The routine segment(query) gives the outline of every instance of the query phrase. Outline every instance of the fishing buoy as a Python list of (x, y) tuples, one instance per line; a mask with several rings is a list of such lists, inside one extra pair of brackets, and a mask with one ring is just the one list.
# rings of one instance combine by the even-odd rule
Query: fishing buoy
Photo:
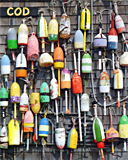
[(65, 130), (65, 128), (56, 128), (55, 131), (55, 140), (57, 148), (61, 150), (64, 148), (66, 139)]
[(0, 148), (7, 149), (8, 149), (8, 136), (6, 124), (6, 110), (5, 110), (8, 105), (8, 93), (6, 88), (2, 87), (0, 91), (0, 107), (4, 108), (2, 109), (4, 110), (1, 109), (3, 121), (3, 123), (2, 127), (0, 131)]
[(71, 79), (69, 70), (66, 68), (64, 68), (61, 73), (61, 89), (70, 89), (71, 87)]
[(52, 80), (50, 82), (50, 97), (51, 99), (55, 99), (56, 115), (56, 119), (57, 123), (59, 122), (58, 115), (58, 106), (57, 102), (58, 92), (58, 83), (55, 77), (54, 70), (53, 66), (51, 67), (52, 73)]
[(107, 47), (107, 39), (105, 35), (103, 34), (102, 33), (102, 25), (100, 22), (99, 27), (100, 27), (99, 30), (99, 34), (94, 37), (94, 46), (95, 48), (99, 48), (99, 70), (101, 70), (101, 56), (102, 58), (101, 48), (103, 48)]
[(18, 31), (18, 45), (23, 45), (23, 46), (27, 45), (28, 41), (28, 28), (26, 24), (25, 23), (26, 19), (25, 18), (22, 20), (22, 24), (19, 26)]
[(11, 21), (11, 26), (8, 30), (7, 35), (7, 41), (8, 49), (17, 49), (17, 34), (15, 28), (12, 27), (12, 18)]
[(85, 53), (82, 57), (82, 73), (91, 73), (92, 71), (92, 61), (91, 57), (89, 53)]
[(71, 150), (70, 156), (70, 160), (72, 160), (72, 153), (73, 149), (76, 149), (77, 147), (78, 137), (78, 133), (75, 127), (75, 119), (73, 119), (73, 128), (69, 131), (67, 143), (67, 148), (70, 148)]
[(74, 48), (77, 49), (83, 49), (83, 34), (81, 30), (77, 30), (75, 33), (74, 40)]
[(60, 83), (61, 89), (65, 89), (65, 103), (66, 113), (70, 113), (69, 109), (68, 108), (68, 89), (71, 89), (71, 79), (69, 70), (66, 68), (66, 54), (67, 56), (66, 49), (66, 42), (64, 45), (64, 62), (65, 68), (62, 70), (61, 75), (61, 82)]
[(45, 139), (44, 138), (47, 138), (49, 133), (49, 123), (47, 117), (46, 119), (47, 112), (47, 108), (46, 111), (44, 115), (44, 118), (41, 119), (39, 126), (39, 132), (38, 133), (40, 138), (41, 136), (42, 140), (42, 157), (44, 157), (44, 146), (46, 143)]
[(104, 160), (104, 158), (103, 149), (101, 149), (105, 147), (104, 146), (105, 138), (103, 125), (99, 118), (97, 116), (97, 106), (98, 105), (94, 104), (95, 117), (93, 121), (93, 130), (94, 142), (97, 143), (97, 146), (101, 151), (102, 160)]
[(39, 43), (37, 37), (35, 36), (35, 32), (33, 32), (28, 41), (27, 48), (27, 61), (37, 61), (39, 56)]
[(58, 69), (58, 85), (59, 97), (60, 95), (60, 69), (64, 68), (64, 55), (63, 51), (61, 47), (60, 48), (58, 43), (58, 47), (55, 48), (53, 58), (54, 56), (53, 60), (54, 58), (54, 68), (57, 69)]
[(119, 62), (121, 66), (127, 67), (128, 65), (128, 52), (124, 52), (119, 58)]
[[(24, 118), (24, 132), (28, 132), (27, 135), (27, 152), (29, 149), (29, 132), (33, 132), (34, 122), (34, 117), (31, 111), (29, 110), (25, 113)], [(30, 109), (30, 108), (29, 107), (29, 109)]]
[(15, 104), (14, 105), (14, 125), (16, 125), (16, 104), (19, 103), (20, 103), (20, 87), (18, 83), (17, 82), (13, 82), (11, 86), (10, 91), (11, 103)]
[(21, 49), (21, 53), (19, 53), (16, 59), (16, 77), (19, 77), (17, 78), (22, 77), (26, 77), (27, 75), (27, 63), (25, 55), (23, 53), (23, 46)]
[(118, 91), (118, 107), (120, 107), (120, 91), (118, 90), (123, 89), (123, 73), (121, 69), (117, 69), (118, 72), (114, 75), (114, 89), (117, 89)]
[(74, 38), (74, 48), (77, 49), (78, 49), (78, 72), (79, 76), (81, 72), (80, 71), (80, 59), (81, 61), (80, 53), (80, 49), (83, 49), (84, 43), (84, 37), (82, 31), (80, 29), (80, 17), (81, 15), (80, 10), (81, 8), (79, 4), (78, 7), (78, 29), (75, 33)]
[(125, 103), (123, 105), (123, 115), (120, 119), (119, 124), (119, 137), (123, 139), (124, 139), (124, 151), (126, 151), (126, 140), (128, 137), (128, 118), (126, 114), (126, 110)]
[(7, 55), (3, 55), (1, 61), (1, 73), (2, 75), (5, 79), (6, 87), (8, 91), (8, 75), (9, 75), (11, 71), (10, 60), (8, 56)]
[(50, 20), (48, 27), (48, 40), (51, 41), (51, 52), (54, 52), (54, 42), (58, 40), (58, 23), (56, 19), (55, 20), (56, 16), (54, 9), (53, 11), (53, 18), (54, 19)]
[(45, 39), (48, 35), (47, 28), (47, 23), (44, 17), (43, 18), (43, 13), (44, 13), (43, 9), (39, 10), (38, 13), (39, 15), (41, 12), (41, 17), (39, 18), (38, 25), (38, 37), (42, 39), (42, 52), (45, 52), (45, 42), (44, 37)]
[(70, 38), (71, 31), (70, 28), (70, 19), (67, 13), (65, 11), (62, 16), (61, 16), (59, 28), (59, 37), (63, 39), (67, 39)]
[(83, 41), (84, 45), (84, 48), (83, 49), (85, 53), (86, 49), (86, 30), (89, 30), (90, 28), (90, 12), (88, 8), (87, 9), (88, 3), (87, 4), (86, 2), (84, 7), (86, 7), (82, 10), (81, 15), (81, 20), (80, 27), (82, 31), (83, 29), (84, 33), (84, 43)]
[(48, 84), (45, 82), (44, 81), (41, 85), (40, 90), (40, 99), (41, 103), (45, 103), (45, 104), (50, 102), (50, 92)]
[(28, 111), (29, 100), (28, 96), (26, 92), (26, 83), (24, 86), (24, 92), (21, 96), (20, 101), (20, 108), (19, 109), (22, 114), (22, 122), (21, 135), (21, 144), (23, 141), (23, 132), (24, 128), (23, 130), (24, 120), (24, 114), (27, 110)]
[(52, 66), (54, 62), (53, 63), (53, 59), (52, 56), (48, 53), (45, 53), (41, 54), (41, 55), (39, 59), (39, 65), (42, 67), (48, 67)]
[(115, 64), (114, 59), (114, 50), (118, 49), (118, 36), (116, 31), (114, 27), (114, 14), (112, 11), (111, 16), (111, 28), (108, 35), (108, 49), (112, 50), (112, 58), (113, 66), (113, 70), (115, 70), (115, 67), (114, 64), (115, 66), (114, 62)]
[(99, 89), (100, 93), (104, 93), (104, 115), (106, 115), (106, 98), (105, 93), (109, 93), (110, 91), (110, 80), (109, 75), (106, 71), (106, 69), (105, 65), (106, 59), (104, 59), (102, 60), (103, 64), (103, 70), (101, 74), (100, 73), (99, 82)]
[(20, 145), (20, 129), (18, 121), (16, 119), (16, 125), (14, 125), (15, 121), (15, 119), (13, 119), (9, 121), (8, 128), (8, 137), (9, 145)]
[(1, 59), (1, 74), (4, 75), (10, 74), (10, 69), (11, 71), (10, 66), (10, 60), (8, 56), (7, 55), (3, 55)]
[(5, 109), (8, 105), (8, 93), (6, 88), (2, 87), (0, 91), (0, 105), (1, 107), (5, 107)]
[(119, 49), (118, 48), (118, 36), (116, 31), (114, 27), (114, 13), (111, 13), (111, 28), (108, 35), (108, 49), (113, 50)]
[(31, 92), (30, 100), (31, 104), (31, 108), (35, 115), (35, 129), (36, 141), (38, 139), (37, 130), (37, 114), (40, 110), (40, 93), (33, 92), (32, 94)]
[(80, 141), (82, 141), (82, 135), (81, 120), (80, 106), (79, 97), (79, 93), (83, 93), (82, 82), (81, 78), (78, 74), (77, 72), (76, 61), (76, 56), (74, 52), (74, 63), (75, 73), (73, 74), (72, 81), (72, 90), (73, 94), (77, 94), (77, 99), (78, 111), (79, 123), (79, 127)]
[(38, 135), (39, 133), (39, 137), (48, 137), (49, 131), (49, 123), (47, 118), (42, 118), (39, 125), (39, 130)]
[(111, 128), (109, 128), (109, 129), (106, 133), (106, 141), (111, 142), (112, 142), (112, 154), (114, 154), (114, 142), (119, 140), (119, 135), (118, 131), (114, 128), (113, 127), (112, 117), (111, 108), (110, 110), (110, 118), (111, 124)]
[(115, 17), (115, 26), (117, 30), (118, 33), (121, 33), (125, 31), (125, 28), (124, 23), (120, 15), (118, 15), (118, 9), (117, 4), (118, 3), (114, 2), (114, 7), (116, 16)]

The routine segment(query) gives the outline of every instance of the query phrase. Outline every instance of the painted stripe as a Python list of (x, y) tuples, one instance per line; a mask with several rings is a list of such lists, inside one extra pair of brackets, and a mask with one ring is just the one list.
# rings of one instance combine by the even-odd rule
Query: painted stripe
[(119, 73), (117, 73), (117, 88), (119, 88)]
[(101, 93), (108, 93), (110, 90), (110, 86), (99, 86), (100, 92)]
[(113, 35), (109, 35), (108, 38), (108, 42), (118, 42), (118, 36)]
[(1, 74), (10, 74), (10, 65), (2, 65), (1, 68)]
[(68, 135), (67, 149), (68, 148), (70, 148), (70, 142), (72, 129), (71, 129)]
[(116, 21), (115, 24), (116, 25), (116, 29), (123, 28), (124, 26), (124, 24), (122, 20), (118, 20), (120, 21)]
[(85, 7), (85, 27), (86, 29), (87, 19), (87, 9)]
[(92, 67), (90, 66), (82, 66), (82, 72), (85, 71), (92, 71)]
[(92, 63), (92, 62), (91, 58), (82, 58), (82, 63)]
[(114, 77), (114, 89), (123, 89), (123, 74), (121, 70), (119, 70), (119, 73), (115, 74)]
[(96, 138), (97, 142), (102, 142), (102, 137), (100, 123), (98, 122), (100, 122), (98, 118), (96, 118), (95, 121), (95, 127), (94, 125), (95, 129)]
[(40, 125), (39, 127), (39, 131), (49, 131), (49, 126), (47, 125)]
[(45, 134), (47, 136), (49, 133), (49, 131), (39, 131), (39, 136), (42, 135), (44, 136)]

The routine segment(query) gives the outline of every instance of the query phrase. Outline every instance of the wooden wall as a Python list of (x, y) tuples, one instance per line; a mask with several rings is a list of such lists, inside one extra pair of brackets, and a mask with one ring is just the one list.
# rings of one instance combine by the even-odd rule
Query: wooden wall
[[(93, 61), (92, 66), (92, 71), (94, 86), (95, 91), (97, 100), (103, 105), (103, 94), (99, 93), (99, 77), (101, 72), (98, 68), (98, 50), (93, 48), (93, 42), (91, 42), (91, 32), (93, 37), (98, 33), (99, 15), (98, 17), (97, 11), (100, 11), (105, 8), (108, 9), (110, 8), (110, 1), (106, 0), (98, 0), (93, 3), (93, 16), (91, 12), (91, 18), (93, 18), (93, 28), (87, 32), (87, 47), (90, 51), (91, 56)], [(86, 149), (88, 160), (101, 160), (100, 153), (93, 139), (92, 126), (92, 121), (94, 116), (93, 105), (94, 100), (92, 86), (91, 75), (82, 75), (82, 79), (87, 79), (87, 86), (86, 91), (90, 97), (90, 113), (87, 117), (87, 130)], [(24, 134), (24, 143), (19, 146), (9, 146), (9, 149), (5, 151), (5, 159), (10, 160), (10, 159), (25, 160), (30, 160), (41, 159), (42, 151), (41, 139), (39, 137), (38, 144), (37, 148), (32, 139), (32, 134), (30, 137), (30, 148), (29, 152), (26, 152), (26, 134)], [(71, 114), (65, 114), (65, 104), (64, 91), (61, 91), (61, 96), (58, 100), (59, 111), (59, 115), (60, 119), (64, 114), (64, 126), (66, 129), (66, 143), (69, 131), (72, 126), (72, 117), (78, 117), (76, 96), (72, 94), (70, 89), (68, 93), (69, 99), (69, 109), (71, 112)], [(50, 131), (45, 148), (45, 159), (50, 160), (56, 160), (60, 159), (60, 152), (57, 148), (55, 144), (54, 135), (54, 130), (56, 127), (55, 110), (54, 101), (51, 101), (49, 109), (52, 108), (52, 111), (49, 110), (48, 115), (47, 117), (50, 119), (53, 125), (53, 130), (50, 122)], [(70, 71), (72, 77), (74, 70), (73, 56), (74, 48), (74, 40), (73, 42), (74, 35), (77, 29), (77, 14), (73, 12), (77, 3), (78, 2), (74, 1), (67, 5), (67, 12), (70, 18), (71, 22), (71, 36), (69, 40), (67, 40), (67, 46), (72, 48), (67, 56), (67, 66)], [(46, 10), (50, 4), (49, 2), (38, 2), (0, 2), (0, 7), (37, 7), (45, 9), (44, 16), (48, 24), (52, 17), (52, 11)], [(119, 160), (117, 159), (126, 160), (127, 158), (128, 152), (123, 152), (123, 140), (121, 139), (115, 143), (115, 155), (113, 159), (111, 152), (111, 143), (105, 142), (105, 146), (104, 150), (105, 160), (113, 160), (111, 159)], [(6, 38), (7, 40), (7, 32), (10, 26), (10, 17), (0, 17), (0, 59), (5, 53), (5, 48), (7, 45)], [(39, 92), (41, 84), (45, 81), (49, 84), (52, 77), (50, 68), (46, 69), (41, 68), (37, 62), (34, 66), (38, 68), (37, 83), (37, 91)], [(128, 4), (128, 0), (124, 0), (118, 5), (119, 13), (124, 21), (126, 29), (125, 34), (126, 40), (128, 35), (128, 9), (127, 11)], [(112, 64), (109, 60), (107, 63), (107, 71), (110, 77), (111, 87), (110, 93), (112, 100), (107, 97), (107, 104), (117, 101), (117, 92), (113, 88), (113, 77)], [(103, 114), (103, 106), (98, 106), (98, 115), (102, 122), (103, 123), (105, 132), (110, 128), (110, 124), (109, 107), (107, 107), (107, 114), (105, 117)], [(114, 108), (116, 117), (113, 115), (113, 125), (115, 129), (119, 130), (119, 121), (123, 113), (122, 111), (123, 101), (120, 108), (117, 108), (117, 103), (110, 107)], [(103, 23), (103, 33), (107, 38), (110, 27), (110, 15), (109, 11), (104, 11), (102, 25)], [(73, 151), (73, 160), (84, 160), (83, 154), (84, 156), (83, 142), (80, 142), (78, 138), (78, 148)], [(128, 80), (127, 71), (127, 67), (121, 67), (124, 74), (124, 88), (120, 91), (121, 95), (121, 100), (127, 96), (127, 84)], [(63, 13), (61, 1), (56, 1), (55, 8), (57, 16), (57, 20), (59, 23), (60, 18)], [(118, 34), (119, 40), (119, 45), (117, 53), (118, 53), (120, 57), (124, 50), (124, 46), (122, 36)], [(18, 28), (22, 21), (22, 17), (13, 17), (13, 25), (17, 32)], [(9, 121), (13, 116), (13, 105), (10, 102), (7, 110), (9, 115), (6, 120), (8, 126)], [(68, 149), (66, 144), (65, 147), (62, 151), (63, 155), (63, 159), (69, 159), (70, 150)], [(11, 52), (6, 48), (7, 55), (9, 55), (11, 62), (11, 76), (13, 76), (14, 66), (11, 57)], [(38, 115), (38, 125), (44, 114), (44, 108), (42, 104), (41, 111)], [(33, 17), (34, 25), (34, 29), (37, 34), (37, 27), (39, 15), (38, 17)], [(19, 107), (17, 104), (17, 118), (20, 124), (21, 122), (21, 114), (19, 111)], [(106, 48), (106, 57), (112, 59), (111, 51)], [(83, 113), (81, 113), (82, 117), (82, 130), (84, 136), (84, 122)], [(21, 88), (21, 94), (23, 91), (23, 82), (17, 78)], [(13, 81), (9, 77), (9, 96), (10, 94), (10, 87)], [(50, 45), (48, 44), (46, 47), (46, 51), (50, 53)], [(78, 119), (76, 121), (76, 128), (79, 133)], [(89, 2), (89, 8), (91, 11), (91, 0), (87, 0), (86, 2)], [(28, 62), (28, 73), (31, 67), (31, 62)], [(19, 47), (15, 52), (16, 57), (20, 51)], [(60, 46), (65, 42), (60, 38)], [(2, 160), (3, 151), (1, 148), (1, 158)], [(85, 1), (81, 0), (82, 6), (84, 5)], [(26, 56), (26, 47), (23, 52)], [(40, 44), (40, 56), (41, 54), (41, 42)], [(81, 52), (81, 57), (85, 53)], [(57, 79), (57, 69), (55, 73)], [(48, 39), (45, 40), (49, 43)], [(27, 27), (30, 27), (29, 23)], [(57, 46), (56, 42), (54, 46)], [(1, 122), (2, 127), (2, 121), (0, 118)], [(127, 103), (126, 106), (127, 109)]]

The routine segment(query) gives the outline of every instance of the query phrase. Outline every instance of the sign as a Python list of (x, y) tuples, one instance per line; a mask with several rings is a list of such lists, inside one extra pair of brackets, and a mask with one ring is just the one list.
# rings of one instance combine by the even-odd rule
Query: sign
[(3, 17), (8, 17), (6, 16), (11, 17), (19, 17), (34, 16), (38, 16), (38, 7), (0, 7), (0, 16)]

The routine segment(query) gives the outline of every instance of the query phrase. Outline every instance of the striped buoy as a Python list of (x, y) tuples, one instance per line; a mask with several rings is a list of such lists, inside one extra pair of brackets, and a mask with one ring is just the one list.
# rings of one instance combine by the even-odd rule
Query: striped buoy
[(118, 69), (119, 72), (114, 75), (114, 89), (123, 89), (123, 74), (122, 70)]
[(64, 68), (61, 73), (61, 89), (70, 89), (71, 87), (71, 79), (69, 70), (66, 68)]
[(114, 13), (112, 13), (111, 16), (111, 28), (108, 35), (108, 49), (118, 49), (118, 36), (116, 31), (114, 27)]
[(20, 103), (20, 87), (18, 83), (17, 82), (13, 82), (11, 86), (10, 91), (11, 103)]
[(97, 106), (98, 105), (94, 104), (95, 117), (93, 121), (93, 130), (94, 142), (97, 143), (97, 147), (100, 148), (104, 148), (105, 137), (103, 125), (99, 118), (97, 116)]
[(2, 89), (0, 91), (0, 106), (3, 107), (7, 107), (8, 105), (8, 93), (6, 88), (2, 87)]
[(125, 28), (124, 23), (122, 19), (118, 14), (115, 18), (115, 25), (118, 33), (121, 33), (125, 31)]
[(41, 85), (40, 90), (40, 99), (41, 103), (46, 103), (50, 102), (50, 92), (48, 84), (45, 82), (44, 81)]
[(92, 61), (91, 57), (89, 53), (87, 53), (83, 55), (82, 60), (82, 73), (91, 73), (92, 71)]
[(49, 131), (49, 123), (47, 118), (42, 118), (39, 125), (39, 134), (38, 132), (39, 136), (44, 137), (48, 137)]
[(44, 17), (41, 16), (39, 19), (38, 24), (38, 36), (39, 38), (46, 37), (47, 37), (48, 33), (47, 32), (47, 23)]
[[(27, 63), (25, 55), (22, 53), (18, 54), (18, 55), (16, 59), (16, 77), (26, 77), (27, 73)], [(21, 52), (22, 52), (22, 51), (21, 50)]]

